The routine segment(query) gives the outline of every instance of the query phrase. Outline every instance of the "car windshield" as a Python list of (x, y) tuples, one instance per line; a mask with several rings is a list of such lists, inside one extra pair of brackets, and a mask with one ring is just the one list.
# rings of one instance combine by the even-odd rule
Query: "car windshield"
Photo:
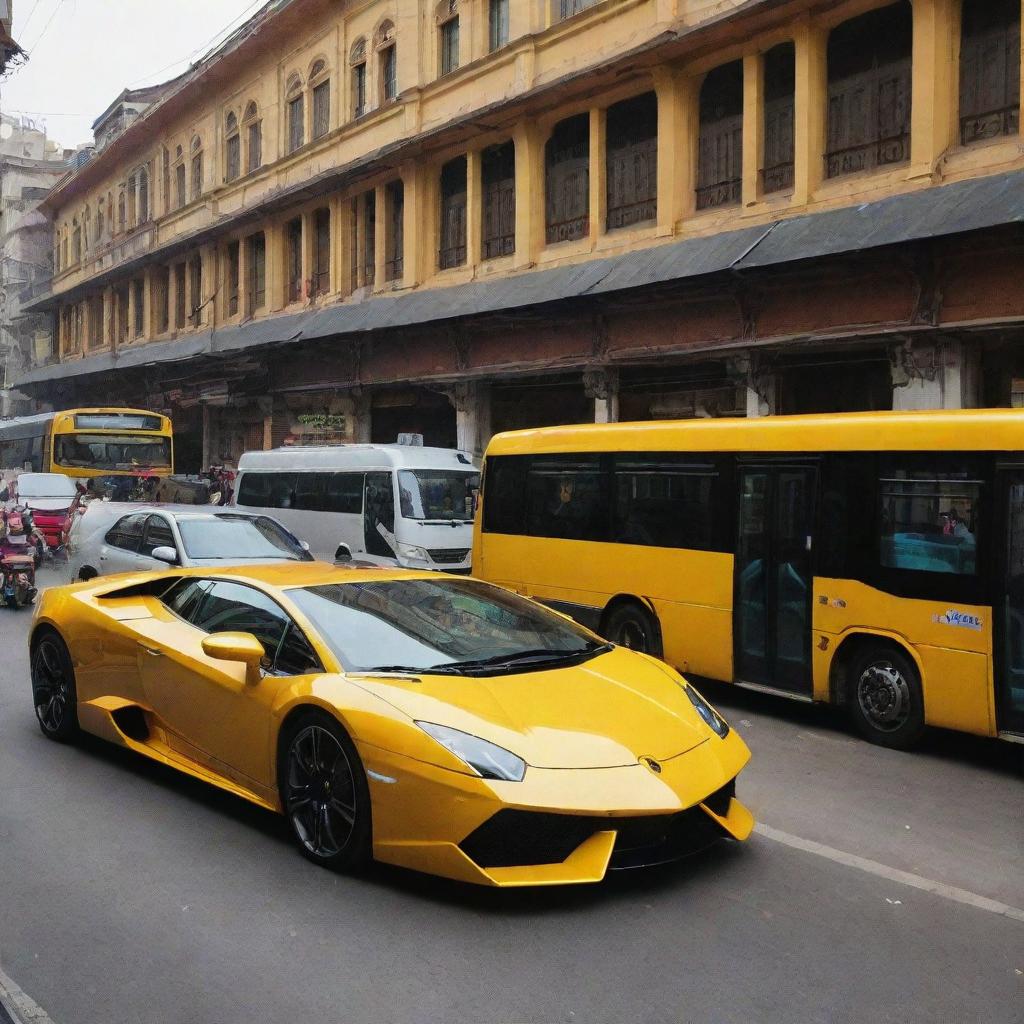
[(344, 583), (291, 590), (288, 595), (308, 617), (347, 671), (435, 672), (441, 674), (500, 674), (582, 660), (608, 648), (574, 623), (515, 594), (475, 581), (450, 578), (412, 579)]
[(265, 517), (253, 518), (237, 516), (213, 516), (209, 518), (182, 518), (177, 521), (187, 557), (194, 560), (278, 560), (310, 561), (311, 557), (298, 540), (276, 523)]
[(76, 485), (64, 474), (22, 474), (17, 481), (17, 488), (19, 496), (23, 498), (74, 498), (77, 492)]
[(55, 438), (55, 462), (62, 466), (94, 468), (100, 470), (128, 470), (142, 468), (167, 469), (171, 464), (171, 438), (135, 435), (91, 434), (79, 433), (71, 435), (60, 435)]
[(399, 471), (399, 489), (401, 514), (404, 518), (418, 520), (473, 521), (474, 495), (479, 488), (480, 473), (455, 470), (432, 470), (418, 469)]

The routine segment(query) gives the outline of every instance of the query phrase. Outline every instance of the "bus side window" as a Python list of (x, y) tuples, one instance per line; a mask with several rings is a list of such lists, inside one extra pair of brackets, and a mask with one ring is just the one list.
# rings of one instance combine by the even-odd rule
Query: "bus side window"
[(325, 498), (325, 510), (335, 513), (352, 514), (361, 514), (363, 510), (364, 477), (363, 473), (343, 472), (336, 472), (329, 475), (326, 487)]
[(608, 490), (608, 473), (602, 468), (600, 455), (540, 456), (534, 459), (527, 475), (527, 515), (526, 532), (530, 536), (607, 542), (610, 538), (610, 504)]
[(815, 539), (816, 575), (831, 578), (871, 580), (878, 565), (877, 505), (877, 460), (874, 454), (829, 454), (823, 461), (820, 504)]
[(522, 536), (525, 532), (526, 504), (526, 477), (529, 461), (528, 456), (492, 456), (486, 460), (483, 532)]

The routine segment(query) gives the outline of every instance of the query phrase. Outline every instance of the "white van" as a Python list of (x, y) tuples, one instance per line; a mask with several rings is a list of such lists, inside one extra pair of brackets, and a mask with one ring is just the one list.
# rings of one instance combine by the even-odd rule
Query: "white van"
[(469, 572), (472, 546), (473, 512), (480, 476), (469, 453), (456, 450), (402, 445), (353, 444), (327, 447), (297, 447), (245, 453), (239, 461), (232, 504), (240, 509), (265, 513), (279, 520), (309, 545), (315, 558), (337, 562), (352, 557), (411, 568)]

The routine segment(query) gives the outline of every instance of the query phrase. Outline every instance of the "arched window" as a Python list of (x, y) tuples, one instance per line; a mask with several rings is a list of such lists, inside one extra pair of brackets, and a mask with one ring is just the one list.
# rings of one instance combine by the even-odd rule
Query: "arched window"
[(358, 118), (364, 115), (367, 109), (366, 68), (366, 44), (365, 39), (360, 38), (353, 45), (350, 51), (351, 84), (352, 92), (352, 117)]
[(82, 254), (82, 235), (77, 216), (73, 220), (72, 249), (72, 262), (76, 263), (80, 262)]
[(204, 174), (204, 160), (202, 138), (197, 134), (192, 140), (190, 145), (191, 163), (190, 175), (191, 179), (191, 198), (195, 200), (201, 197), (203, 192)]
[(287, 152), (292, 153), (304, 146), (305, 136), (304, 116), (305, 114), (303, 85), (300, 77), (296, 74), (290, 77), (286, 94), (287, 110)]
[(313, 65), (310, 71), (309, 82), (311, 89), (312, 121), (312, 139), (316, 140), (327, 134), (330, 129), (330, 82), (327, 65), (324, 60), (319, 59)]
[(246, 167), (247, 173), (252, 173), (262, 165), (262, 124), (259, 118), (258, 107), (254, 101), (250, 101), (245, 109), (243, 119), (246, 128), (247, 138), (247, 148)]
[(375, 39), (375, 44), (379, 57), (381, 101), (386, 103), (395, 99), (398, 93), (397, 78), (397, 55), (394, 24), (389, 20), (385, 20), (378, 28)]
[(460, 21), (458, 0), (443, 0), (436, 8), (436, 21), (438, 25), (439, 67), (441, 76), (454, 72), (460, 65)]
[(102, 239), (105, 229), (105, 219), (104, 200), (101, 196), (97, 203), (96, 221), (95, 230), (95, 240), (98, 244)]
[(126, 224), (126, 195), (123, 187), (119, 190), (118, 199), (118, 230), (121, 231), (125, 230)]
[(135, 227), (137, 223), (137, 181), (136, 174), (133, 172), (126, 181), (126, 200), (127, 210), (126, 227), (131, 228)]
[(241, 172), (241, 143), (237, 115), (232, 111), (227, 114), (225, 124), (225, 175), (226, 181), (232, 181), (239, 177)]
[(147, 167), (142, 167), (138, 173), (138, 215), (139, 223), (144, 223), (148, 221), (150, 217), (149, 186), (149, 173)]

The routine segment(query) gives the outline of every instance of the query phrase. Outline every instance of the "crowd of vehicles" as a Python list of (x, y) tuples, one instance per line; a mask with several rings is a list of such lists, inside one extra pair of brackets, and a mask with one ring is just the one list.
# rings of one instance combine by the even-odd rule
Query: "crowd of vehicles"
[(908, 749), (930, 724), (1024, 742), (1024, 459), (1024, 416), (1012, 410), (590, 425), (521, 431), (493, 438), (480, 471), (466, 452), (397, 445), (353, 445), (246, 453), (222, 482), (224, 507), (94, 500), (75, 515), (68, 545), (78, 587), (51, 589), (37, 611), (31, 638), (33, 699), (43, 733), (64, 740), (82, 728), (285, 814), (305, 855), (329, 867), (356, 868), (370, 857), (470, 882), (500, 886), (596, 881), (610, 869), (669, 860), (721, 838), (746, 839), (753, 820), (735, 796), (735, 779), (750, 753), (689, 680), (727, 681), (785, 697), (844, 705), (868, 740)]

